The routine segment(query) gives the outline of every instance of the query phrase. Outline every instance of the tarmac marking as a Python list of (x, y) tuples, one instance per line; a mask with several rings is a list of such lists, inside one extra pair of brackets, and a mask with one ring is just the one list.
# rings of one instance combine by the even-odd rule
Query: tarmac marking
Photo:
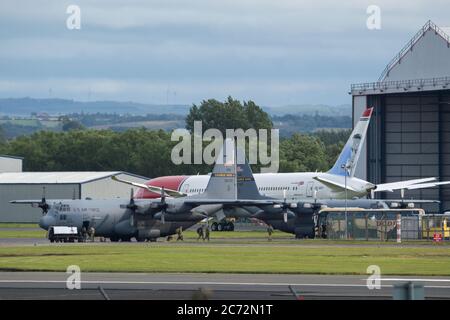
[[(100, 281), (81, 281), (81, 284), (126, 284), (130, 285), (137, 284), (146, 285), (144, 284), (153, 285), (217, 285), (224, 286), (228, 285), (239, 286), (294, 286), (302, 287), (300, 286), (317, 287), (368, 287), (364, 284), (325, 284), (321, 283), (317, 284), (305, 283), (254, 283), (232, 282), (189, 282), (191, 281), (184, 282), (162, 281)], [(54, 280), (0, 280), (0, 283), (23, 283), (27, 284), (40, 283), (66, 283), (66, 281)], [(450, 289), (450, 286), (424, 286), (427, 288), (431, 288)], [(393, 285), (380, 285), (386, 288), (393, 287)]]

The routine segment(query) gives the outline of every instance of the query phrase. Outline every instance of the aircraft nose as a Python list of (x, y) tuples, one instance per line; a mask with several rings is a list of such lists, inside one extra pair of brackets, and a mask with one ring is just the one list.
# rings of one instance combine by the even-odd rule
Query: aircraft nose
[(39, 226), (43, 229), (48, 230), (48, 229), (50, 226), (54, 225), (54, 221), (53, 217), (51, 217), (47, 215), (46, 215), (42, 217), (39, 222)]

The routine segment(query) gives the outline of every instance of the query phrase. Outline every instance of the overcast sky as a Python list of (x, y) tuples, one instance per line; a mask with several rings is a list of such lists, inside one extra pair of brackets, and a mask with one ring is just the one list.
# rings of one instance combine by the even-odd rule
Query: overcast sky
[[(412, 0), (408, 1), (362, 0), (337, 1), (259, 0), (156, 0), (139, 1), (133, 0), (43, 1), (0, 0), (0, 97), (19, 97), (28, 96), (41, 98), (56, 97), (83, 100), (128, 100), (147, 103), (191, 104), (209, 98), (223, 99), (229, 95), (239, 99), (252, 100), (261, 105), (274, 106), (293, 104), (337, 104), (352, 103), (348, 93), (351, 83), (375, 81), (387, 63), (429, 18), (441, 26), (450, 26), (450, 0)], [(67, 7), (73, 3), (81, 8), (81, 30), (70, 30), (66, 27)], [(369, 30), (365, 23), (369, 16), (366, 12), (368, 5), (378, 5), (381, 10), (381, 30)]]

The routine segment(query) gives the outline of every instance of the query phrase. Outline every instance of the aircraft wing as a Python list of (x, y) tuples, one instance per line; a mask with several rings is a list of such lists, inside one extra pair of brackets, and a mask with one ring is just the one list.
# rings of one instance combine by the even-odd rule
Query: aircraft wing
[(419, 184), (415, 184), (406, 188), (406, 189), (411, 190), (417, 189), (421, 189), (435, 187), (441, 185), (445, 185), (450, 184), (450, 181), (445, 181), (441, 182), (436, 182)]
[[(436, 181), (435, 177), (431, 177), (429, 178), (425, 178), (409, 180), (397, 182), (380, 184), (376, 185), (376, 187), (372, 190), (375, 192), (379, 192), (386, 191), (393, 192), (394, 190), (407, 189), (413, 189), (414, 186), (426, 185), (430, 185), (426, 187), (430, 187), (435, 186), (440, 182), (428, 183), (432, 181)], [(420, 187), (416, 188), (414, 189), (420, 189)]]
[(197, 199), (188, 199), (184, 201), (184, 204), (192, 205), (193, 206), (198, 205), (217, 204), (237, 206), (252, 206), (269, 205), (280, 204), (284, 202), (282, 200), (272, 199), (263, 200), (239, 199), (214, 199), (201, 198)]
[(29, 204), (33, 205), (34, 204), (38, 204), (42, 203), (42, 200), (40, 199), (38, 200), (15, 200), (9, 201), (9, 203), (14, 204)]
[(409, 199), (405, 198), (403, 199), (379, 199), (379, 201), (382, 201), (388, 203), (396, 202), (399, 203), (403, 202), (408, 203), (408, 202), (420, 204), (429, 203), (435, 203), (437, 204), (441, 202), (438, 200), (432, 200), (414, 199)]
[(345, 191), (346, 188), (347, 190), (357, 192), (357, 190), (356, 190), (347, 184), (347, 186), (344, 185), (346, 184), (339, 183), (326, 178), (316, 176), (314, 179), (326, 185), (330, 188), (337, 191)]
[[(158, 194), (162, 192), (163, 188), (144, 184), (125, 180), (121, 179), (116, 176), (112, 176), (111, 179), (115, 181), (127, 184), (144, 189), (145, 189), (151, 192), (158, 193)], [(175, 198), (180, 197), (184, 197), (188, 195), (186, 194), (175, 190), (164, 188), (164, 191), (167, 195)]]

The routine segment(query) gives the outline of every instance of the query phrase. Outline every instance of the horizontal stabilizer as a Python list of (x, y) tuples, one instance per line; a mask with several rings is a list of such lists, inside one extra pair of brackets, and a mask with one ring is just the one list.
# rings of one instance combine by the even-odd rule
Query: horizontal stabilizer
[(330, 188), (336, 191), (345, 191), (347, 188), (347, 190), (356, 192), (358, 191), (348, 185), (346, 187), (345, 184), (333, 181), (332, 180), (321, 177), (316, 176), (314, 179), (326, 185)]
[[(123, 183), (137, 187), (148, 190), (148, 191), (159, 194), (163, 189), (163, 188), (155, 186), (148, 185), (141, 183), (134, 182), (121, 179), (116, 176), (112, 176), (111, 179), (115, 181)], [(164, 191), (167, 196), (173, 197), (175, 198), (188, 196), (185, 193), (170, 189), (164, 188)]]

